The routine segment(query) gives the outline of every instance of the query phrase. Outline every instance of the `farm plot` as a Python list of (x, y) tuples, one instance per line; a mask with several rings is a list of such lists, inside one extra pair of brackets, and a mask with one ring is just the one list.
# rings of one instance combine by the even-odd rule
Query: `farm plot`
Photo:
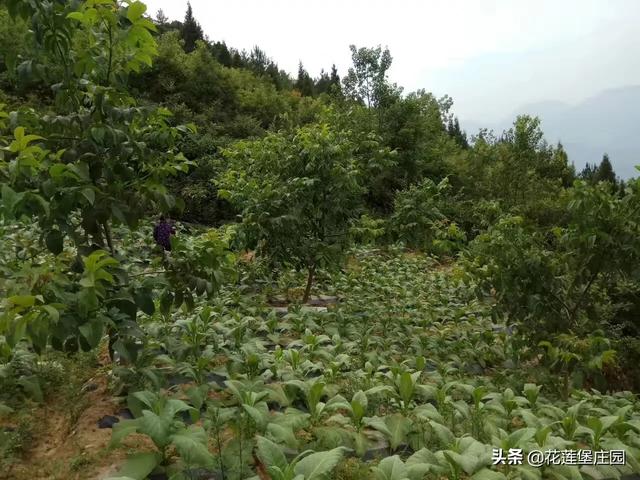
[[(499, 479), (504, 478), (617, 478), (640, 471), (640, 408), (635, 396), (627, 392), (603, 394), (595, 389), (573, 390), (565, 399), (557, 378), (549, 373), (549, 362), (535, 347), (520, 343), (510, 326), (493, 324), (490, 297), (480, 302), (467, 284), (462, 282), (455, 266), (445, 268), (426, 256), (361, 250), (355, 252), (345, 272), (323, 278), (318, 289), (338, 300), (320, 311), (292, 304), (285, 310), (270, 305), (266, 297), (239, 286), (225, 289), (212, 303), (197, 305), (193, 312), (157, 313), (141, 320), (145, 335), (136, 358), (113, 369), (113, 382), (127, 407), (113, 422), (112, 448), (116, 448), (128, 435), (145, 436), (146, 449), (132, 454), (114, 476), (121, 478), (270, 478), (274, 479), (371, 478), (393, 480), (443, 478)], [(528, 465), (527, 454), (533, 451), (580, 451), (584, 458), (573, 465)], [(586, 452), (625, 450), (624, 465), (594, 464)], [(496, 461), (494, 449), (523, 455), (524, 461)]]

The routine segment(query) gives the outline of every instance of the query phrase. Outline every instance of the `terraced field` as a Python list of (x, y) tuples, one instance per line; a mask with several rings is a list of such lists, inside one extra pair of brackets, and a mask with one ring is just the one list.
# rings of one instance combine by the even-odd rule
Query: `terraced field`
[[(490, 297), (479, 301), (455, 265), (441, 266), (428, 257), (395, 251), (379, 252), (360, 250), (353, 255), (345, 272), (323, 278), (315, 307), (284, 306), (286, 298), (268, 298), (272, 286), (258, 294), (240, 286), (225, 289), (214, 303), (198, 305), (193, 313), (179, 312), (166, 318), (159, 314), (144, 318), (145, 341), (134, 363), (114, 369), (113, 379), (127, 405), (125, 417), (113, 425), (112, 446), (131, 434), (149, 437), (147, 452), (134, 454), (116, 476), (140, 479), (153, 472), (173, 478), (270, 478), (274, 479), (371, 478), (393, 480), (435, 478), (499, 479), (504, 478), (613, 478), (639, 471), (640, 411), (636, 398), (628, 392), (606, 394), (593, 390), (573, 390), (567, 400), (537, 348), (516, 343), (511, 327), (492, 323)], [(585, 452), (573, 465), (527, 465), (528, 452), (625, 450), (626, 465), (594, 465)], [(504, 451), (504, 465), (495, 458), (494, 448)], [(525, 461), (516, 461), (520, 450)], [(514, 465), (505, 459), (514, 454)]]

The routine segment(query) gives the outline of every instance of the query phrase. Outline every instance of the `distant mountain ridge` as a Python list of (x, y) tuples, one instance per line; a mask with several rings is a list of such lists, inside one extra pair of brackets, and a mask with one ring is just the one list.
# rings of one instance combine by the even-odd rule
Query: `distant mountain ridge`
[[(507, 119), (495, 125), (483, 125), (499, 134), (504, 130), (510, 128), (517, 115), (526, 114), (540, 117), (545, 137), (549, 143), (562, 142), (569, 156), (569, 161), (574, 163), (578, 171), (582, 169), (586, 163), (599, 163), (604, 153), (608, 154), (616, 172), (621, 178), (628, 178), (640, 175), (634, 167), (640, 164), (640, 85), (606, 90), (575, 105), (566, 104), (560, 101), (543, 101), (520, 107)], [(476, 133), (480, 125), (474, 122), (462, 122), (461, 126), (470, 135)]]

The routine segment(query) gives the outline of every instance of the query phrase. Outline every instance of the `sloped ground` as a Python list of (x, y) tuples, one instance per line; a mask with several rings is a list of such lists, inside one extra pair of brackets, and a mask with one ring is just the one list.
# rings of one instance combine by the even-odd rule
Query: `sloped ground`
[(15, 480), (81, 480), (93, 478), (100, 479), (115, 473), (115, 466), (125, 459), (128, 447), (139, 449), (149, 443), (147, 439), (137, 435), (129, 438), (124, 448), (109, 450), (108, 445), (111, 438), (111, 429), (98, 428), (98, 421), (107, 415), (117, 416), (123, 407), (108, 389), (108, 374), (109, 362), (108, 357), (104, 351), (98, 367), (87, 368), (88, 381), (84, 385), (83, 392), (73, 399), (73, 404), (61, 392), (52, 396), (43, 405), (35, 406), (28, 412), (32, 429), (32, 440), (26, 445), (23, 453), (7, 471), (0, 473), (0, 478)]
[[(138, 367), (151, 369), (165, 381), (162, 393), (191, 402), (184, 390), (197, 383), (196, 367), (201, 368), (199, 380), (207, 390), (207, 401), (201, 410), (206, 417), (215, 408), (233, 413), (222, 429), (223, 458), (228, 480), (245, 479), (262, 471), (253, 435), (270, 435), (261, 423), (278, 425), (283, 437), (271, 439), (281, 445), (288, 459), (305, 450), (325, 451), (342, 445), (351, 449), (329, 478), (345, 480), (374, 478), (373, 469), (383, 457), (425, 471), (423, 478), (504, 478), (508, 472), (512, 478), (615, 478), (639, 469), (640, 407), (636, 397), (626, 392), (608, 394), (577, 389), (567, 401), (558, 397), (558, 379), (543, 369), (539, 357), (531, 354), (531, 347), (514, 343), (508, 326), (495, 324), (491, 317), (491, 298), (479, 302), (453, 265), (443, 265), (417, 254), (360, 251), (350, 261), (347, 271), (322, 279), (317, 291), (340, 299), (320, 312), (291, 306), (281, 315), (260, 295), (239, 296), (236, 287), (228, 289), (207, 305), (199, 304), (194, 312), (176, 311), (169, 320), (154, 317), (140, 318), (151, 339), (150, 354)], [(137, 434), (127, 437), (122, 447), (108, 451), (111, 429), (99, 429), (97, 423), (106, 416), (118, 414), (122, 408), (107, 387), (110, 366), (103, 351), (98, 365), (86, 373), (85, 392), (69, 404), (68, 397), (54, 396), (33, 413), (34, 441), (5, 479), (97, 479), (116, 475), (127, 454), (154, 449), (147, 437)], [(629, 462), (622, 468), (606, 467), (598, 471), (575, 467), (491, 467), (491, 449), (498, 445), (530, 449), (626, 449)], [(265, 396), (254, 407), (247, 424), (246, 463), (239, 469), (234, 421), (242, 412), (244, 393)], [(364, 418), (354, 419), (348, 404), (365, 396)], [(219, 466), (217, 452), (209, 433), (208, 451), (215, 454), (215, 463), (207, 466), (212, 475)], [(592, 435), (600, 420), (608, 425), (595, 445)], [(322, 394), (310, 394), (312, 387)]]

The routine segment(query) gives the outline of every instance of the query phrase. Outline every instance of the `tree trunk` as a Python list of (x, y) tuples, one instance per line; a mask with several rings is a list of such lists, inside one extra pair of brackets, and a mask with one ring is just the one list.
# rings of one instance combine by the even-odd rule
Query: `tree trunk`
[(563, 385), (563, 400), (566, 401), (568, 400), (570, 392), (570, 373), (568, 369), (564, 372)]
[(115, 361), (115, 353), (114, 344), (115, 344), (117, 340), (116, 335), (116, 331), (110, 327), (110, 328), (107, 329), (108, 339), (109, 337), (108, 344), (108, 351), (111, 362), (114, 363)]
[(105, 233), (106, 238), (109, 249), (112, 256), (115, 255), (115, 251), (112, 238), (111, 231), (108, 221), (103, 222), (103, 226)]
[(315, 263), (310, 266), (309, 265), (307, 283), (303, 299), (303, 303), (307, 303), (309, 299), (314, 278), (316, 267)]

